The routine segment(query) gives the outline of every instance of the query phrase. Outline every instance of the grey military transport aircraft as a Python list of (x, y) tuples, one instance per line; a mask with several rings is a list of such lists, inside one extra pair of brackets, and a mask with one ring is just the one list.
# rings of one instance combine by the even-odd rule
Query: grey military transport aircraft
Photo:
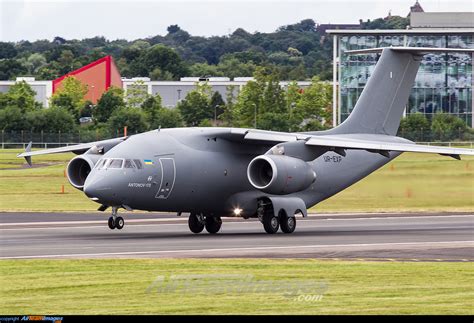
[(210, 233), (216, 233), (221, 229), (222, 217), (258, 218), (267, 233), (274, 234), (280, 229), (285, 233), (292, 233), (296, 226), (296, 215), (307, 216), (307, 209), (345, 189), (391, 161), (404, 152), (435, 153), (459, 159), (461, 154), (474, 155), (474, 150), (420, 145), (396, 136), (406, 103), (423, 55), (429, 52), (474, 52), (474, 49), (454, 49), (391, 47), (345, 52), (350, 55), (373, 53), (381, 53), (379, 60), (352, 113), (342, 124), (330, 130), (300, 133), (291, 133), (233, 128), (186, 128), (160, 129), (125, 137), (31, 152), (31, 142), (24, 153), (20, 154), (31, 166), (31, 155), (70, 152), (77, 154), (67, 165), (67, 176), (72, 186), (83, 191), (88, 198), (100, 204), (99, 210), (113, 209), (107, 225), (112, 229), (123, 229), (124, 219), (117, 214), (118, 209), (177, 212), (178, 216), (183, 212), (189, 213), (189, 229), (194, 233), (200, 233), (204, 228)]

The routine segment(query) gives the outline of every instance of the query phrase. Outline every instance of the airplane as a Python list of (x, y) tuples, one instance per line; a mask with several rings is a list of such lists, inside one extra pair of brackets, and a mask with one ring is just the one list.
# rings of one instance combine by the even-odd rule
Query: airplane
[(185, 213), (189, 213), (188, 225), (191, 232), (200, 234), (204, 229), (212, 235), (220, 231), (223, 217), (258, 218), (268, 234), (295, 232), (297, 215), (307, 216), (307, 209), (349, 187), (405, 152), (435, 153), (459, 159), (461, 154), (474, 155), (474, 149), (468, 149), (420, 145), (396, 135), (423, 54), (434, 52), (474, 52), (473, 49), (424, 48), (408, 47), (389, 47), (349, 51), (350, 55), (377, 53), (380, 57), (374, 70), (349, 117), (337, 127), (323, 131), (294, 133), (234, 128), (181, 128), (159, 129), (130, 136), (31, 152), (31, 142), (22, 155), (31, 166), (31, 157), (43, 154), (72, 152), (78, 155), (67, 164), (67, 176), (72, 186), (83, 191), (88, 198), (100, 204), (99, 210), (104, 211), (111, 206), (112, 214), (108, 220), (109, 229), (123, 229), (125, 220), (118, 214), (118, 209)]

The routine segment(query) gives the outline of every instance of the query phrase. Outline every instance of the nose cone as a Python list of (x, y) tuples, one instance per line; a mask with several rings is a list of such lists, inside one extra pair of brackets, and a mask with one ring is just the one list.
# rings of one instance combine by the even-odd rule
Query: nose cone
[(100, 175), (91, 173), (86, 179), (83, 190), (87, 197), (99, 203), (105, 203), (108, 201), (110, 202), (112, 198), (111, 189), (110, 185), (107, 185), (107, 181), (105, 177)]

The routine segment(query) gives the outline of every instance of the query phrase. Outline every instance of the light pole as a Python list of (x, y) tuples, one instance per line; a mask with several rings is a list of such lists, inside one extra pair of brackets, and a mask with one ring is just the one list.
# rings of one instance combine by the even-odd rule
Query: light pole
[(215, 107), (214, 120), (214, 126), (217, 126), (217, 108), (221, 106), (220, 105), (216, 105)]
[(257, 129), (257, 105), (254, 103), (253, 102), (254, 108), (254, 128)]

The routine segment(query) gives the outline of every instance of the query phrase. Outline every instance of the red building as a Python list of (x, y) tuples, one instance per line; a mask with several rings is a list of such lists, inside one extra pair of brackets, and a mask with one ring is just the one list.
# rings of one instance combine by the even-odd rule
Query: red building
[(53, 93), (57, 90), (61, 88), (63, 79), (69, 76), (73, 76), (79, 80), (87, 86), (88, 92), (85, 97), (86, 100), (90, 100), (91, 102), (96, 103), (103, 93), (108, 90), (110, 86), (114, 86), (122, 88), (122, 83), (120, 74), (111, 56), (107, 56), (69, 73), (57, 79), (53, 80), (52, 85), (52, 89)]

